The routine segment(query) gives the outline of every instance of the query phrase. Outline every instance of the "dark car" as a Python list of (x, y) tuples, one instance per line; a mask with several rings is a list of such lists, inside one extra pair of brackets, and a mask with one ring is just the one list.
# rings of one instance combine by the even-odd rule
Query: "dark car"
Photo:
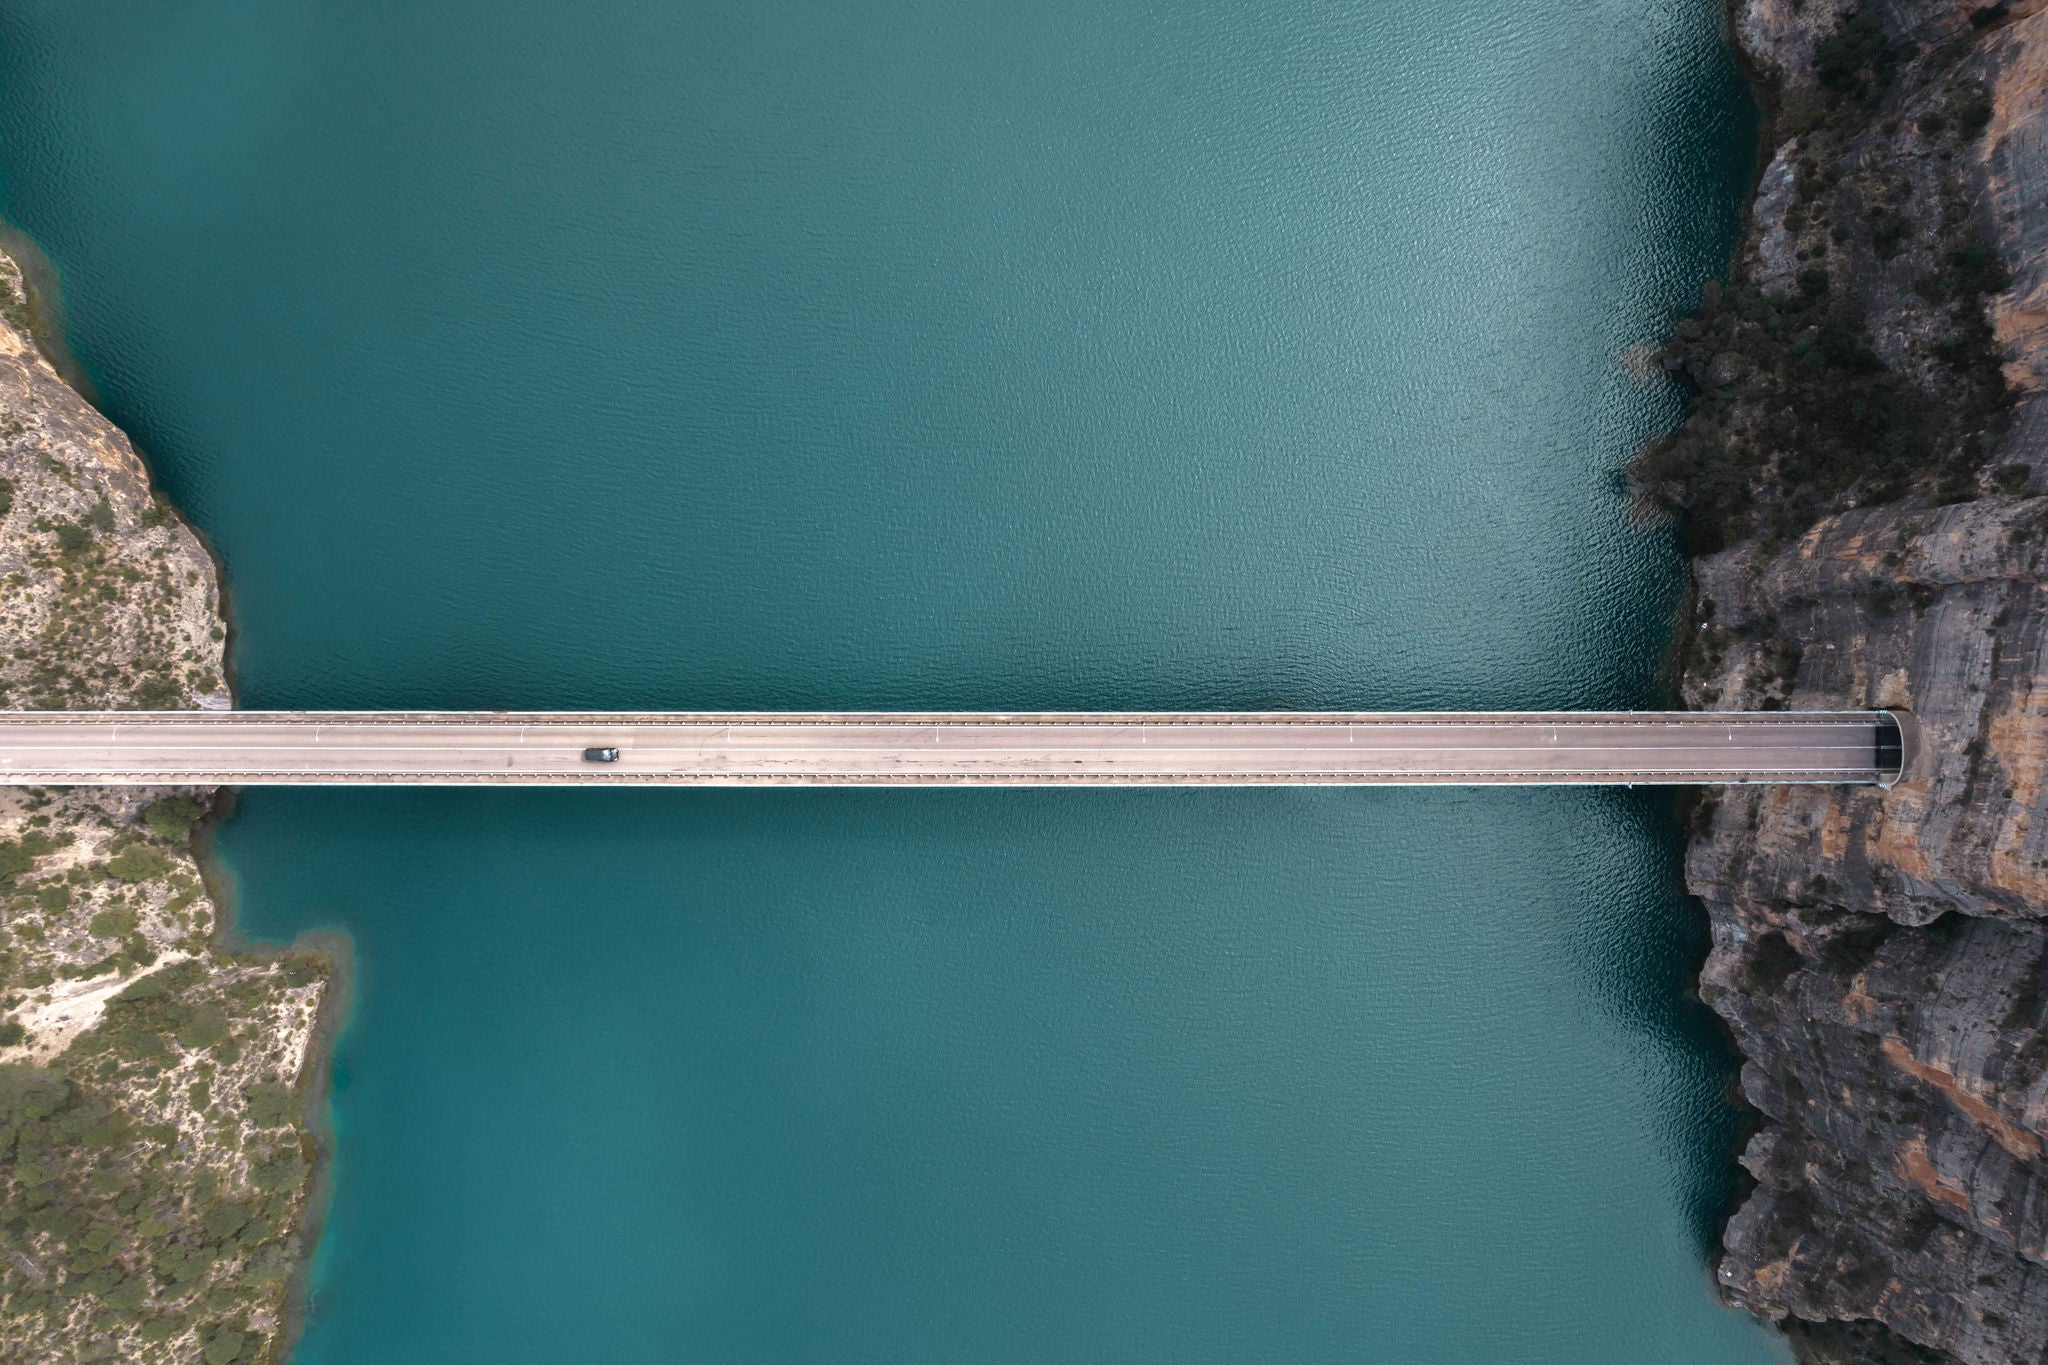
[(618, 761), (620, 750), (614, 747), (594, 747), (583, 750), (583, 759), (588, 762), (612, 763)]

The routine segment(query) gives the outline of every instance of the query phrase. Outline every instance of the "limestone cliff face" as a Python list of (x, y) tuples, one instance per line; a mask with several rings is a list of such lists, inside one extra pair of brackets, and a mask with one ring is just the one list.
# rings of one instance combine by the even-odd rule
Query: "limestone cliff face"
[(1686, 874), (1713, 922), (1700, 994), (1727, 1021), (1744, 1059), (1740, 1086), (1763, 1120), (1741, 1160), (1758, 1182), (1729, 1222), (1715, 1276), (1732, 1302), (1783, 1323), (1805, 1361), (2048, 1361), (2048, 590), (2048, 325), (2048, 14), (2041, 5), (1949, 0), (1738, 0), (1734, 24), (1771, 108), (1774, 142), (1729, 286), (1682, 328), (1665, 360), (1701, 397), (1687, 431), (1643, 459), (1643, 480), (1694, 515), (1696, 615), (1681, 646), (1682, 690), (1690, 706), (1906, 707), (1928, 732), (1928, 769), (1895, 789), (1726, 789), (1696, 808)]
[(1948, 506), (1859, 508), (1828, 518), (1774, 554), (1749, 545), (1696, 562), (1696, 584), (1712, 613), (1694, 626), (1686, 700), (1696, 706), (1784, 701), (1799, 707), (1908, 708), (1928, 738), (1928, 772), (1894, 790), (1794, 788), (1729, 793), (1712, 818), (1729, 838), (1696, 846), (1689, 869), (1698, 889), (1743, 905), (1804, 901), (1925, 925), (1950, 912), (2033, 919), (2048, 910), (2048, 592), (2048, 498), (1986, 498)]
[[(2012, 289), (1991, 301), (1989, 314), (2008, 357), (2007, 373), (2016, 387), (2031, 395), (2048, 389), (2048, 211), (2048, 100), (2048, 16), (2038, 1), (2007, 11), (2012, 20), (1987, 34), (1980, 59), (1994, 96), (1993, 116), (1981, 147), (1977, 182), (1982, 190), (1984, 208), (2014, 279)], [(2038, 438), (2027, 443), (2026, 457), (2037, 459), (2048, 444)]]
[[(1909, 706), (1929, 733), (1931, 772), (1895, 790), (1824, 788), (1733, 789), (1701, 806), (1686, 871), (1712, 915), (1713, 944), (1700, 992), (1729, 1023), (1743, 1057), (1743, 1094), (1769, 1119), (1742, 1158), (1760, 1184), (1728, 1226), (1718, 1279), (1736, 1302), (1771, 1317), (1872, 1324), (1845, 1330), (1873, 1337), (1876, 1325), (1970, 1363), (2040, 1360), (2048, 1335), (2048, 1030), (2047, 829), (2042, 822), (2048, 620), (2040, 584), (2048, 551), (2048, 499), (1985, 499), (1934, 509), (1861, 508), (1830, 519), (1775, 555), (1744, 546), (1698, 565), (1701, 594), (1716, 610), (1698, 637), (1690, 691), (1737, 705), (1756, 700), (1755, 679), (1780, 665), (1774, 641), (1790, 639), (1798, 650), (1788, 701), (1798, 707)], [(1809, 1358), (1885, 1359), (1866, 1341), (1848, 1355)]]

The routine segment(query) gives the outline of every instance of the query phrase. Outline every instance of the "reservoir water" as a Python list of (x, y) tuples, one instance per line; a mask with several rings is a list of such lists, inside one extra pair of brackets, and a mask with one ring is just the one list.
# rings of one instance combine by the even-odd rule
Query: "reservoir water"
[[(1628, 363), (1724, 262), (1753, 149), (1753, 115), (1709, 0), (846, 0), (8, 1), (0, 7), (0, 164), (5, 207), (58, 269), (75, 357), (227, 565), (242, 703), (259, 707), (1621, 707), (1651, 704), (1681, 577), (1670, 535), (1632, 522), (1617, 471), (1677, 405)], [(1767, 1333), (1714, 1303), (1706, 1259), (1733, 1186), (1730, 1059), (1685, 987), (1703, 944), (1678, 882), (1669, 802), (1631, 791), (569, 792), (249, 792), (221, 836), (248, 935), (346, 929), (360, 970), (334, 1067), (335, 1181), (301, 1362), (1018, 1361), (1760, 1362), (1780, 1358)]]

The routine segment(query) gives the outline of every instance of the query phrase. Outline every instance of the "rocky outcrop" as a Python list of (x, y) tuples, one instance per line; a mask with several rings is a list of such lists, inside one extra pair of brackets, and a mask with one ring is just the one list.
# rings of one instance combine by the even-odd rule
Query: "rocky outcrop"
[[(229, 953), (191, 845), (214, 794), (211, 790), (0, 788), (0, 1360), (254, 1363), (278, 1358), (288, 1325), (289, 1286), (300, 1265), (314, 1142), (305, 1125), (304, 1077), (330, 970), (321, 956)], [(28, 334), (26, 289), (13, 261), (0, 254), (0, 704), (10, 709), (173, 709), (230, 705), (222, 671), (225, 636), (215, 565), (195, 535), (156, 497), (130, 443), (58, 377)]]
[(1896, 789), (1736, 788), (1705, 796), (1694, 810), (1686, 872), (1713, 925), (1700, 994), (1725, 1019), (1744, 1058), (1740, 1088), (1761, 1119), (1741, 1158), (1756, 1183), (1728, 1223), (1715, 1276), (1731, 1301), (1782, 1324), (1804, 1361), (2029, 1362), (2048, 1360), (2048, 570), (2048, 375), (2048, 13), (2039, 5), (1961, 0), (1745, 0), (1735, 22), (1771, 112), (1771, 152), (1730, 282), (1681, 328), (1664, 361), (1699, 395), (1688, 426), (1639, 462), (1644, 484), (1691, 515), (1696, 609), (1680, 648), (1683, 696), (1694, 707), (1910, 708), (1928, 735), (1928, 766)]
[(1882, 1360), (1886, 1331), (1972, 1365), (2042, 1359), (2048, 1344), (2048, 879), (2043, 758), (2048, 742), (2048, 605), (2041, 585), (2048, 554), (2048, 498), (1990, 498), (1938, 507), (1856, 509), (1828, 519), (1775, 553), (1748, 543), (1697, 564), (1702, 617), (1690, 643), (1689, 699), (1696, 704), (1911, 708), (1928, 735), (1929, 771), (1891, 791), (1823, 787), (1731, 788), (1696, 808), (1687, 879), (1709, 908), (1713, 944), (1700, 994), (1729, 1024), (1743, 1057), (1742, 1093), (1767, 1119), (1742, 1157), (1759, 1184), (1730, 1222), (1716, 1276), (1733, 1301), (1769, 1317), (1814, 1323), (1861, 1322), (1863, 1339), (1828, 1359)]
[(1691, 642), (1688, 703), (1698, 706), (1787, 702), (1800, 707), (1909, 708), (1927, 735), (1928, 772), (1894, 790), (1794, 788), (1733, 792), (1714, 813), (1716, 825), (1742, 829), (1742, 838), (1696, 846), (1690, 869), (1697, 890), (1733, 904), (1811, 903), (1925, 925), (1950, 912), (2029, 919), (2048, 911), (2048, 604), (2048, 498), (1986, 498), (1942, 507), (1857, 509), (1829, 518), (1775, 554), (1751, 544), (1697, 562), (1700, 611)]

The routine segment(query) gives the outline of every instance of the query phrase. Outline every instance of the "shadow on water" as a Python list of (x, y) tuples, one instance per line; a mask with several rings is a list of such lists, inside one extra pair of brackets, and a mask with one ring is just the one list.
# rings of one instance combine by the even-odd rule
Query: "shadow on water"
[(1612, 829), (1645, 852), (1631, 872), (1638, 879), (1630, 894), (1597, 901), (1567, 939), (1569, 960), (1586, 983), (1587, 994), (1605, 1016), (1650, 1043), (1662, 1067), (1658, 1120), (1653, 1126), (1671, 1164), (1673, 1182), (1694, 1244), (1703, 1259), (1713, 1254), (1744, 1181), (1732, 1158), (1752, 1117), (1734, 1098), (1735, 1076), (1741, 1061), (1723, 1025), (1697, 995), (1697, 977), (1710, 945), (1706, 912), (1684, 885), (1683, 793), (1677, 790), (1589, 790), (1582, 814), (1589, 824)]
[[(1673, 1182), (1693, 1245), (1704, 1261), (1718, 1251), (1722, 1229), (1747, 1181), (1733, 1157), (1755, 1116), (1738, 1098), (1736, 1076), (1742, 1061), (1725, 1027), (1697, 995), (1697, 977), (1711, 945), (1706, 910), (1684, 885), (1684, 789), (1585, 790), (1581, 810), (1588, 822), (1616, 830), (1644, 852), (1631, 866), (1640, 880), (1630, 895), (1603, 898), (1569, 938), (1571, 962), (1604, 1015), (1650, 1043), (1665, 1067), (1656, 1132), (1671, 1164)], [(1649, 27), (1644, 41), (1669, 48), (1675, 77), (1645, 91), (1644, 117), (1652, 130), (1650, 144), (1666, 150), (1672, 160), (1721, 164), (1725, 173), (1699, 179), (1705, 204), (1653, 199), (1641, 234), (1646, 241), (1686, 244), (1679, 259), (1710, 264), (1713, 277), (1724, 275), (1759, 170), (1761, 109), (1726, 31), (1722, 42), (1696, 60), (1688, 60), (1682, 35)], [(1700, 280), (1683, 289), (1661, 289), (1675, 299), (1670, 321), (1691, 312)], [(1674, 524), (1647, 525), (1642, 533), (1670, 539), (1675, 556), (1682, 541)], [(1656, 707), (1676, 704), (1668, 692), (1644, 701)]]

